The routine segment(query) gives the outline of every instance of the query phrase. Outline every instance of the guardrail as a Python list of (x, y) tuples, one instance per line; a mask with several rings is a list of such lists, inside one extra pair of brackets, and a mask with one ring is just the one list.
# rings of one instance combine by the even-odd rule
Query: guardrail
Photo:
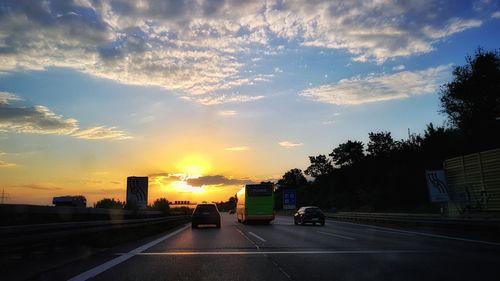
[(326, 213), (326, 216), (333, 219), (355, 221), (363, 221), (387, 223), (405, 223), (438, 226), (436, 225), (447, 226), (460, 226), (491, 227), (498, 228), (500, 225), (500, 218), (491, 216), (479, 216), (457, 217), (445, 217), (438, 214), (420, 214), (398, 213), (375, 213), (353, 212), (339, 212), (337, 213)]
[(141, 230), (147, 227), (165, 225), (165, 227), (179, 224), (190, 221), (190, 216), (186, 215), (172, 216), (157, 218), (118, 220), (94, 221), (55, 223), (14, 226), (6, 226), (0, 227), (0, 252), (11, 252), (21, 249), (25, 250), (33, 247), (44, 246), (57, 243), (58, 244), (70, 241), (75, 241), (88, 240), (89, 236), (113, 233), (117, 231), (121, 231), (137, 229)]
[(84, 221), (113, 220), (136, 219), (159, 217), (163, 216), (163, 213), (159, 211), (143, 210), (131, 211), (133, 210), (113, 209), (90, 208), (78, 207), (52, 206), (24, 205), (20, 204), (0, 204), (0, 225), (16, 225), (42, 223), (50, 223), (69, 222)]

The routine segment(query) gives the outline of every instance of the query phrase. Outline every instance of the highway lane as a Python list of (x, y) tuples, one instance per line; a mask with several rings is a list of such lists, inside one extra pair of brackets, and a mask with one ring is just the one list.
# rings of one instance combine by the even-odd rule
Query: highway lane
[[(500, 244), (488, 244), (477, 241), (468, 241), (424, 235), (414, 232), (373, 226), (327, 221), (326, 226), (295, 226), (291, 217), (278, 217), (272, 225), (247, 225), (237, 223), (234, 216), (223, 214), (222, 229), (204, 227), (199, 229), (183, 228), (177, 233), (131, 254), (126, 252), (117, 252), (114, 259), (128, 258), (108, 268), (95, 276), (92, 280), (476, 280), (499, 280), (498, 269), (500, 265)], [(74, 272), (75, 277), (82, 272)]]

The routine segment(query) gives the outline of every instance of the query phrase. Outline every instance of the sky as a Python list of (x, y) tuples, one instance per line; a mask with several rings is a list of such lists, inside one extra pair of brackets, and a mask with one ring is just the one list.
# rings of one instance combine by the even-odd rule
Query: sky
[(53, 196), (82, 194), (87, 197), (89, 205), (104, 197), (125, 200), (126, 176), (149, 176), (149, 202), (165, 196), (168, 200), (213, 201), (226, 200), (247, 183), (279, 179), (289, 168), (307, 169), (309, 155), (328, 154), (339, 144), (348, 140), (367, 141), (369, 131), (390, 131), (395, 139), (406, 139), (409, 133), (422, 133), (428, 123), (443, 125), (447, 119), (439, 111), (439, 86), (452, 80), (452, 71), (479, 47), (490, 51), (500, 47), (500, 2), (491, 0), (467, 1), (399, 1), (383, 0), (361, 1), (271, 1), (216, 0), (212, 1), (82, 0), (35, 1), (23, 0), (0, 0), (0, 189), (4, 190), (6, 203), (50, 205)]

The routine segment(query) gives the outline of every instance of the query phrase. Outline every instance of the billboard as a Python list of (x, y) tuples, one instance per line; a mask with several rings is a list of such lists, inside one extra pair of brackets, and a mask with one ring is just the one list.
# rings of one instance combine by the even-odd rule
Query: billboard
[(283, 189), (283, 209), (285, 210), (296, 209), (296, 190), (294, 189)]
[(426, 173), (426, 179), (429, 192), (430, 200), (432, 202), (448, 202), (449, 198), (446, 181), (446, 176), (444, 170), (428, 170), (424, 173)]
[(126, 198), (127, 204), (131, 204), (137, 206), (137, 208), (144, 209), (147, 207), (148, 197), (148, 177), (137, 177), (133, 176), (127, 178), (127, 194)]

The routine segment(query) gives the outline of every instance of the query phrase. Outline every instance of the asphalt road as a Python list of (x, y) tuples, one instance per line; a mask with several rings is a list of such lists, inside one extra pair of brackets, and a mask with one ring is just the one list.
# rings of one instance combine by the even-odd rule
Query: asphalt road
[(144, 241), (99, 261), (76, 267), (78, 272), (71, 272), (74, 280), (275, 280), (458, 280), (500, 280), (500, 243), (482, 241), (373, 226), (332, 221), (328, 220), (325, 226), (294, 226), (292, 217), (279, 217), (270, 225), (250, 225), (238, 223), (233, 215), (222, 214), (222, 228), (206, 227), (195, 229), (186, 226), (158, 237), (151, 241)]

